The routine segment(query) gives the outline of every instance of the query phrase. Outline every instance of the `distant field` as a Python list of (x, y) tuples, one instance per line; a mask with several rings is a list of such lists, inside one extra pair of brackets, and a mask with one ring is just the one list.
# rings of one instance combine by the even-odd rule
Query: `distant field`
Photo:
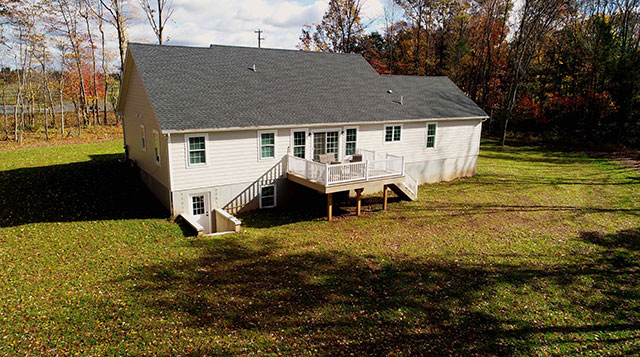
[(440, 355), (553, 354), (640, 354), (640, 173), (609, 160), (533, 147), (496, 147), (492, 142), (483, 142), (477, 177), (420, 187), (419, 201), (391, 203), (388, 211), (381, 211), (379, 198), (369, 196), (364, 217), (341, 216), (333, 222), (324, 222), (320, 206), (317, 212), (285, 207), (243, 216), (244, 233), (211, 238), (194, 238), (169, 221), (155, 200), (122, 162), (121, 140), (100, 143), (0, 151), (0, 354), (244, 354), (436, 354)]

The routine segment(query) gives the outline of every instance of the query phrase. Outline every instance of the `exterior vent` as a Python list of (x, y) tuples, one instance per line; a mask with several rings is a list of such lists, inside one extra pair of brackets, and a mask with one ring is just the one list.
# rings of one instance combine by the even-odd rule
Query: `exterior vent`
[(400, 96), (400, 105), (403, 105), (403, 96)]
[(254, 63), (251, 68), (252, 71), (255, 72), (256, 72), (256, 66)]

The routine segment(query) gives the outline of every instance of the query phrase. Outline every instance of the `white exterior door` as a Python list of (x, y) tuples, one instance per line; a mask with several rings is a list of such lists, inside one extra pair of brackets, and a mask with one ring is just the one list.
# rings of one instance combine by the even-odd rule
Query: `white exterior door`
[(208, 195), (204, 193), (200, 194), (190, 195), (190, 213), (195, 219), (198, 223), (204, 227), (204, 233), (211, 233), (210, 225), (211, 227), (210, 208)]

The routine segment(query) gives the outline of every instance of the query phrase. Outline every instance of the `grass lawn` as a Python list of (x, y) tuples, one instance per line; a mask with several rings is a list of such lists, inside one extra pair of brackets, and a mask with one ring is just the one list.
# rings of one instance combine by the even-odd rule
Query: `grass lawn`
[(244, 233), (210, 238), (186, 237), (180, 227), (170, 222), (153, 198), (119, 159), (121, 141), (0, 152), (0, 354), (175, 354), (254, 353), (311, 354), (640, 354), (640, 173), (605, 159), (593, 159), (584, 155), (529, 147), (499, 147), (483, 142), (477, 177), (420, 187), (420, 201), (391, 203), (389, 211), (381, 211), (379, 198), (370, 198), (364, 217), (341, 216), (334, 222), (326, 222), (315, 213), (283, 208), (244, 216)]

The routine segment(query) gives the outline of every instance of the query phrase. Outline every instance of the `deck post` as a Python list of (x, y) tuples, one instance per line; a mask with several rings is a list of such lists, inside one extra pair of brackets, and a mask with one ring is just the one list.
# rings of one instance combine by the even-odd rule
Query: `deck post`
[(365, 165), (365, 181), (369, 181), (369, 160), (366, 160)]
[(328, 185), (329, 183), (329, 164), (325, 164), (325, 185)]
[(309, 174), (310, 168), (309, 170), (310, 162), (311, 161), (305, 160), (305, 179), (309, 180), (310, 179)]
[(361, 189), (355, 189), (356, 194), (357, 198), (356, 213), (357, 217), (361, 215), (361, 197), (363, 190), (363, 188), (359, 188)]
[(387, 210), (388, 206), (388, 189), (387, 185), (384, 185), (383, 188), (383, 210)]
[(333, 204), (332, 193), (328, 193), (327, 200), (327, 215), (328, 221), (332, 221), (332, 212)]

